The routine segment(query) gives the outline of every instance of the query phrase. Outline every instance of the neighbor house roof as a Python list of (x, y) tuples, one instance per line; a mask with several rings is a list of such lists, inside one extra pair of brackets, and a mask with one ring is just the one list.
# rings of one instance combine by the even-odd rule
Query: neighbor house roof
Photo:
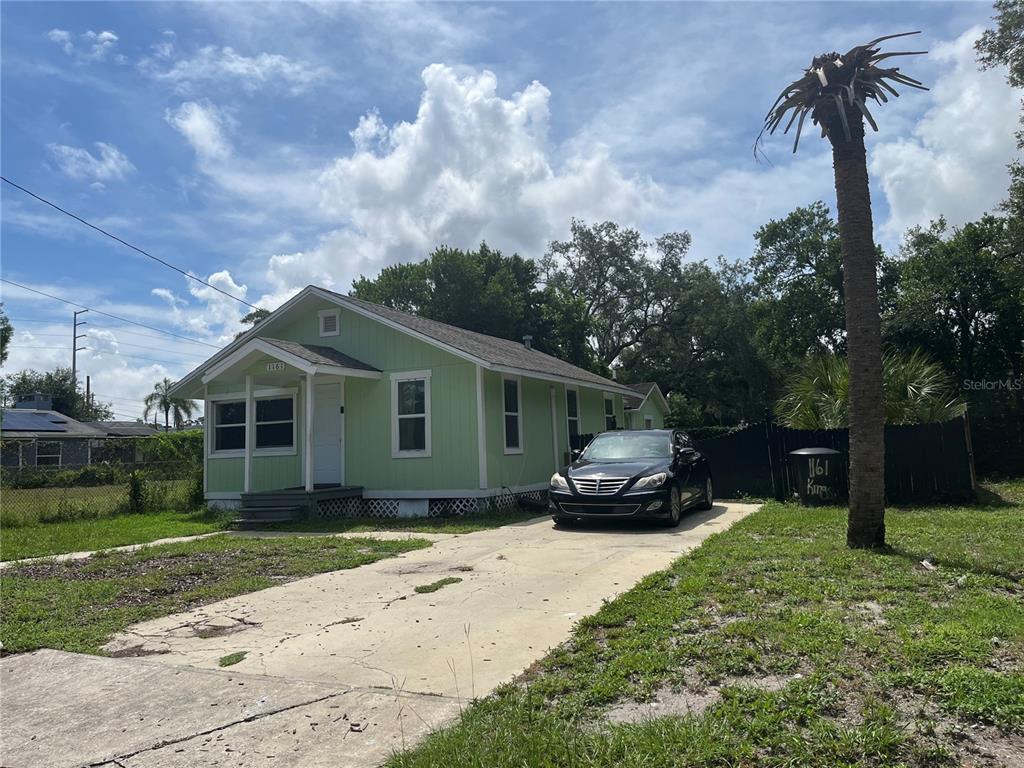
[(263, 341), (267, 342), (276, 347), (292, 354), (314, 365), (332, 365), (359, 370), (376, 371), (380, 370), (330, 347), (319, 345), (311, 345), (272, 338), (262, 337)]
[(151, 424), (135, 421), (97, 421), (95, 422), (86, 422), (87, 425), (96, 429), (104, 431), (107, 436), (114, 437), (142, 437), (155, 435), (161, 432)]
[(2, 423), (0, 423), (0, 432), (4, 438), (32, 438), (57, 439), (102, 437), (106, 434), (101, 430), (68, 417), (56, 411), (18, 408), (2, 409)]
[(638, 395), (626, 395), (624, 398), (624, 405), (627, 410), (634, 410), (639, 409), (652, 393), (655, 393), (655, 398), (660, 404), (666, 414), (669, 410), (669, 406), (667, 401), (656, 382), (642, 382), (626, 386), (635, 391)]
[(171, 392), (194, 397), (199, 384), (215, 375), (217, 370), (230, 363), (229, 358), (248, 344), (261, 341), (289, 355), (308, 361), (310, 365), (327, 365), (327, 361), (314, 363), (305, 355), (323, 355), (332, 366), (367, 371), (366, 375), (380, 375), (380, 371), (344, 355), (345, 362), (340, 362), (339, 353), (332, 348), (298, 344), (260, 336), (307, 297), (317, 297), (381, 322), (491, 370), (580, 384), (629, 395), (632, 390), (614, 381), (537, 350), (527, 348), (522, 343), (478, 333), (310, 285), (301, 291), (259, 323), (176, 383)]

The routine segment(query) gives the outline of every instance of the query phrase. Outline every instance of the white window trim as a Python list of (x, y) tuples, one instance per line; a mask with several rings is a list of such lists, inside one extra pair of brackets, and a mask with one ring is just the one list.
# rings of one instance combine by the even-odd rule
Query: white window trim
[[(431, 370), (395, 372), (390, 375), (391, 383), (391, 410), (392, 458), (422, 458), (431, 457), (432, 453), (431, 424)], [(398, 386), (400, 382), (424, 380), (424, 390), (425, 448), (421, 450), (399, 450), (399, 444)]]
[[(321, 338), (340, 335), (340, 308), (320, 310), (318, 313), (318, 331)], [(334, 332), (324, 332), (324, 318), (329, 316), (334, 316), (336, 321)]]
[[(253, 456), (297, 455), (297, 443), (298, 401), (295, 388), (287, 390), (276, 390), (268, 395), (266, 390), (255, 390), (254, 396), (253, 419)], [(258, 424), (288, 423), (286, 420), (269, 422), (256, 422), (256, 410), (255, 403), (261, 400), (279, 399), (290, 398), (292, 402), (292, 447), (270, 447), (260, 448), (256, 447), (256, 428)]]
[[(502, 420), (503, 452), (507, 455), (518, 455), (524, 453), (523, 424), (523, 407), (521, 377), (510, 375), (502, 375), (501, 401), (502, 405)], [(505, 401), (504, 394), (506, 381), (511, 381), (516, 384), (517, 396), (517, 412), (505, 411)], [(518, 447), (508, 447), (506, 424), (506, 417), (510, 415), (517, 415), (518, 437)]]
[[(580, 393), (578, 387), (569, 387), (567, 386), (565, 390), (566, 394), (566, 399), (565, 403), (566, 413), (567, 442), (569, 446), (569, 450), (572, 450), (571, 437), (571, 431), (569, 427), (571, 421), (576, 420), (577, 434), (582, 434), (581, 425)], [(570, 416), (568, 404), (570, 392), (574, 392), (576, 397), (576, 417)]]
[(603, 419), (604, 431), (610, 431), (607, 422), (608, 416), (607, 403), (612, 402), (612, 411), (610, 415), (616, 423), (616, 429), (618, 426), (617, 414), (615, 412), (615, 407), (614, 394), (605, 392), (604, 394), (603, 415), (602, 413)]
[[(217, 405), (227, 402), (238, 402), (246, 405), (245, 393), (242, 393), (240, 398), (238, 394), (224, 395), (211, 395), (210, 398), (215, 404), (209, 417), (211, 433), (209, 459), (244, 457), (246, 453), (245, 448), (217, 450)], [(249, 427), (247, 418), (241, 425), (229, 425), (232, 426), (243, 426), (247, 436)]]

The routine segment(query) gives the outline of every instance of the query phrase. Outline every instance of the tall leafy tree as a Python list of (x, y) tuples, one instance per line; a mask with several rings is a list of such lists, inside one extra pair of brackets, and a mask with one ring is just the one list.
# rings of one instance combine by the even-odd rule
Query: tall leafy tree
[(4, 364), (7, 360), (9, 349), (8, 351), (9, 344), (13, 336), (14, 328), (4, 310), (2, 304), (0, 304), (0, 365)]
[(773, 133), (788, 116), (785, 132), (798, 120), (793, 149), (795, 153), (805, 118), (809, 115), (832, 147), (841, 247), (843, 259), (847, 352), (850, 365), (850, 466), (847, 544), (856, 548), (880, 547), (885, 544), (884, 503), (884, 417), (880, 315), (873, 229), (864, 138), (864, 119), (878, 130), (866, 103), (870, 98), (880, 105), (898, 94), (893, 83), (924, 89), (920, 82), (892, 68), (880, 66), (885, 59), (919, 52), (882, 53), (876, 44), (901, 35), (890, 35), (853, 48), (842, 55), (834, 52), (815, 57), (803, 76), (785, 88), (766, 116), (762, 132)]
[(607, 368), (626, 350), (640, 343), (654, 329), (663, 327), (678, 298), (678, 287), (682, 278), (682, 261), (689, 249), (691, 240), (688, 232), (666, 233), (652, 243), (645, 242), (637, 229), (621, 227), (610, 221), (589, 225), (579, 220), (572, 219), (570, 240), (551, 242), (542, 262), (546, 283), (567, 297), (578, 297), (582, 302), (583, 317), (588, 327), (590, 344), (596, 363)]
[(154, 390), (143, 399), (144, 410), (142, 419), (147, 421), (152, 413), (163, 413), (165, 430), (169, 430), (172, 417), (175, 428), (180, 428), (186, 420), (190, 419), (196, 407), (194, 402), (186, 399), (173, 397), (170, 393), (174, 383), (168, 377), (154, 385)]
[[(263, 308), (255, 308), (242, 317), (240, 321), (242, 324), (254, 327), (265, 320), (272, 313), (268, 310)], [(236, 339), (251, 329), (246, 329), (235, 334)]]
[(113, 412), (111, 404), (87, 400), (84, 393), (78, 388), (70, 367), (58, 367), (54, 371), (44, 372), (25, 370), (4, 377), (2, 384), (4, 402), (12, 404), (19, 395), (38, 393), (48, 394), (52, 397), (53, 409), (78, 421), (96, 421), (110, 419)]

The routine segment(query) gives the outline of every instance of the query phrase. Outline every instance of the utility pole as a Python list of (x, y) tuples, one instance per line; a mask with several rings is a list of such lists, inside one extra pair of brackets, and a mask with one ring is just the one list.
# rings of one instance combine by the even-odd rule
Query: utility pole
[(86, 338), (86, 334), (79, 334), (78, 330), (80, 326), (87, 324), (87, 321), (79, 321), (78, 316), (89, 311), (87, 308), (73, 312), (73, 332), (72, 355), (72, 370), (74, 386), (76, 392), (78, 383), (77, 376), (77, 351), (85, 351), (86, 347), (77, 347), (79, 339)]

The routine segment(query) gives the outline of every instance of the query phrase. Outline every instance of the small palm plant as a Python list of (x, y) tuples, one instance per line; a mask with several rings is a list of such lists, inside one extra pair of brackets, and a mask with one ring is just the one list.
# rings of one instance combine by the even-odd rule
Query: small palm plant
[[(966, 403), (957, 391), (953, 379), (941, 365), (932, 361), (922, 352), (916, 351), (909, 355), (889, 353), (883, 357), (883, 381), (885, 424), (904, 425), (947, 421), (966, 413)], [(850, 370), (846, 359), (832, 354), (807, 358), (802, 369), (789, 379), (786, 394), (776, 403), (775, 414), (784, 425), (797, 429), (840, 429), (849, 425), (848, 410), (850, 387)]]
[(170, 393), (173, 383), (169, 378), (165, 378), (154, 386), (154, 391), (145, 397), (143, 402), (144, 406), (143, 420), (147, 421), (151, 414), (161, 412), (165, 415), (165, 430), (169, 430), (172, 415), (175, 428), (180, 428), (183, 423), (192, 416), (196, 405), (190, 400), (172, 397)]
[(885, 544), (884, 505), (884, 413), (880, 316), (876, 274), (876, 259), (864, 137), (864, 119), (877, 131), (877, 125), (866, 104), (870, 100), (880, 105), (899, 95), (894, 84), (926, 89), (920, 82), (880, 63), (893, 57), (923, 53), (915, 50), (882, 54), (877, 44), (885, 40), (919, 33), (913, 32), (879, 37), (842, 55), (834, 52), (815, 57), (803, 76), (785, 88), (767, 113), (755, 150), (765, 134), (773, 134), (789, 115), (784, 134), (796, 123), (794, 153), (808, 114), (832, 147), (844, 276), (844, 300), (850, 373), (848, 402), (850, 435), (848, 546), (860, 548), (879, 547)]

